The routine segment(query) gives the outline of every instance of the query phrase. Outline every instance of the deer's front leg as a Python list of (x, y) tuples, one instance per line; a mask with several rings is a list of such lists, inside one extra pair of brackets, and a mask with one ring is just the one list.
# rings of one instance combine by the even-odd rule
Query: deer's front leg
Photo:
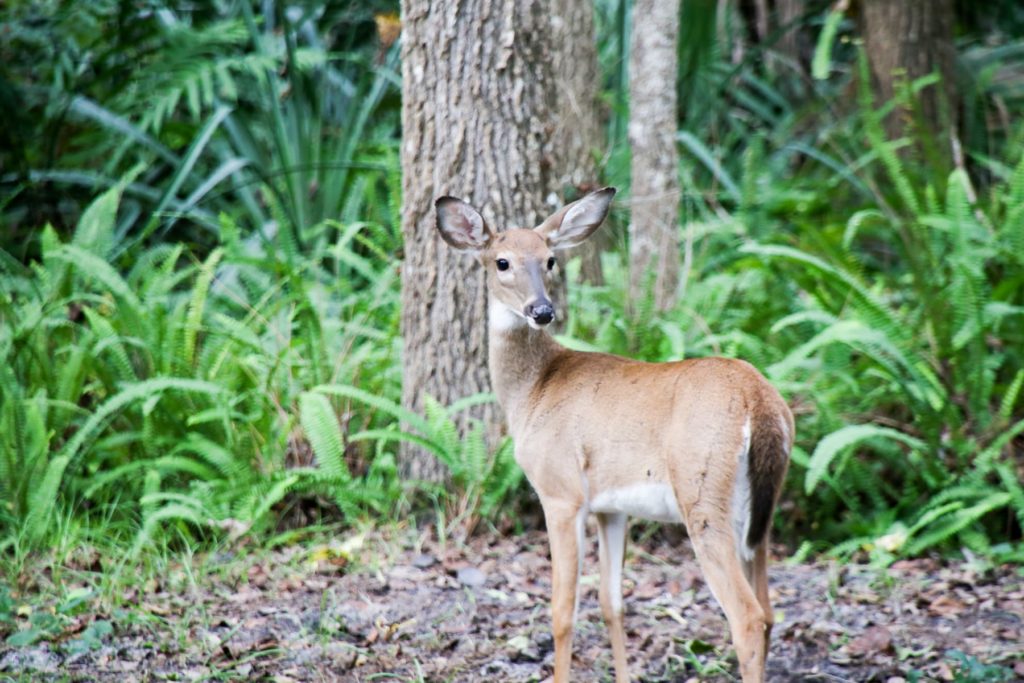
[(572, 638), (577, 605), (577, 586), (582, 563), (582, 541), (584, 518), (579, 507), (560, 503), (543, 503), (549, 540), (552, 566), (552, 618), (555, 655), (554, 683), (568, 683), (572, 652)]
[(627, 516), (623, 513), (597, 514), (599, 534), (600, 579), (600, 603), (609, 632), (613, 655), (616, 683), (628, 683), (629, 679), (623, 621), (622, 580), (627, 522)]

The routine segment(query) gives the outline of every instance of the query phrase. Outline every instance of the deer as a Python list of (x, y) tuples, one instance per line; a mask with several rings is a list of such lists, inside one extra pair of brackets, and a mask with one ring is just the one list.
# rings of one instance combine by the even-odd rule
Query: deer
[(551, 603), (555, 683), (569, 681), (573, 633), (578, 607), (586, 519), (597, 517), (600, 577), (599, 602), (610, 638), (616, 683), (629, 682), (623, 615), (622, 585), (628, 516), (685, 526), (708, 589), (725, 612), (744, 683), (763, 682), (773, 619), (767, 580), (769, 530), (787, 468), (795, 433), (793, 415), (778, 391), (751, 365), (741, 360), (711, 357), (653, 364), (608, 354), (571, 350), (558, 343), (547, 330), (558, 314), (548, 294), (557, 262), (556, 253), (581, 243), (596, 231), (608, 214), (616, 189), (609, 187), (591, 193), (553, 213), (534, 229), (514, 228), (494, 232), (475, 207), (448, 195), (435, 200), (436, 226), (441, 238), (456, 250), (474, 255), (487, 271), (489, 370), (493, 388), (514, 443), (514, 456), (540, 501), (548, 534), (552, 576)]

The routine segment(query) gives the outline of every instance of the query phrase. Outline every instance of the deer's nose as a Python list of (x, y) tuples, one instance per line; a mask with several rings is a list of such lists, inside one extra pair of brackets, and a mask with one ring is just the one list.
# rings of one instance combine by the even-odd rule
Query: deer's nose
[(555, 312), (551, 302), (543, 300), (535, 303), (528, 304), (525, 311), (526, 315), (536, 323), (540, 325), (548, 325), (554, 318)]

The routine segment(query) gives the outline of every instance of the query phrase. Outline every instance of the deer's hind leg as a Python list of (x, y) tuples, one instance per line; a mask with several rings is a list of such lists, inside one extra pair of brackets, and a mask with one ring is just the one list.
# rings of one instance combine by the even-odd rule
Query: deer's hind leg
[(767, 571), (768, 563), (768, 538), (766, 537), (754, 550), (753, 558), (749, 560), (744, 560), (745, 572), (764, 614), (765, 624), (765, 634), (764, 636), (766, 657), (770, 644), (771, 631), (774, 623), (774, 614), (769, 596)]
[[(710, 591), (725, 613), (738, 659), (743, 683), (761, 683), (764, 679), (768, 617), (755, 590), (757, 579), (757, 552), (748, 558), (740, 556), (742, 551), (736, 541), (738, 531), (734, 516), (733, 493), (735, 470), (724, 466), (720, 461), (707, 463), (706, 468), (695, 477), (689, 472), (689, 477), (673, 475), (673, 487), (688, 530), (696, 557)], [(747, 443), (736, 443), (736, 450), (727, 447), (723, 450), (745, 457)], [(706, 444), (707, 450), (714, 450), (715, 444)], [(763, 589), (767, 600), (767, 584)]]
[(742, 560), (738, 557), (732, 535), (731, 525), (725, 520), (711, 521), (695, 510), (690, 519), (689, 530), (695, 553), (710, 591), (725, 612), (739, 662), (741, 678), (744, 683), (761, 683), (764, 679), (764, 672), (768, 630), (770, 626), (765, 611), (745, 573)]

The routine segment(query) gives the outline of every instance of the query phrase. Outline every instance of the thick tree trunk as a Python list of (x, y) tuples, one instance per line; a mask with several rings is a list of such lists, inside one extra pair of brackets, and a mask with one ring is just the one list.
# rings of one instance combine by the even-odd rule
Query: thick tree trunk
[[(512, 226), (535, 225), (547, 212), (544, 201), (551, 191), (551, 163), (547, 146), (552, 127), (553, 83), (550, 72), (550, 19), (543, 3), (529, 0), (468, 0), (458, 3), (402, 0), (403, 139), (402, 143), (403, 193), (402, 226), (406, 252), (402, 271), (403, 407), (420, 412), (426, 393), (444, 404), (490, 388), (486, 359), (486, 297), (483, 271), (472, 258), (459, 255), (442, 243), (435, 232), (434, 198), (446, 194), (460, 197), (481, 208), (485, 218), (496, 231)], [(440, 463), (420, 449), (405, 448), (400, 455), (402, 470), (407, 477), (439, 481), (446, 475)], [(486, 407), (475, 414), (491, 425), (497, 424), (496, 407)]]
[[(552, 155), (554, 163), (554, 182), (560, 193), (560, 203), (568, 203), (597, 188), (599, 181), (596, 154), (600, 152), (604, 136), (601, 126), (599, 101), (600, 83), (592, 2), (576, 0), (552, 0), (553, 70), (555, 81), (557, 114), (552, 141)], [(598, 284), (604, 282), (599, 254), (606, 241), (606, 229), (571, 251), (570, 256), (581, 256), (581, 279)]]
[[(878, 93), (882, 101), (893, 99), (899, 79), (913, 80), (937, 71), (943, 79), (941, 86), (930, 87), (920, 93), (920, 108), (924, 123), (935, 134), (943, 134), (947, 125), (955, 126), (955, 109), (952, 105), (954, 89), (953, 0), (862, 0), (862, 26), (867, 56)], [(908, 114), (905, 110), (896, 110), (886, 121), (888, 135), (897, 137), (907, 133), (905, 122)]]
[(652, 267), (654, 271), (653, 293), (656, 307), (663, 310), (674, 306), (679, 274), (679, 208), (681, 196), (678, 177), (678, 153), (676, 143), (676, 88), (677, 54), (676, 49), (679, 21), (679, 7), (677, 2), (658, 0), (637, 0), (633, 8), (633, 26), (630, 51), (630, 113), (629, 136), (632, 152), (632, 187), (630, 243), (631, 296), (634, 302), (647, 291)]

